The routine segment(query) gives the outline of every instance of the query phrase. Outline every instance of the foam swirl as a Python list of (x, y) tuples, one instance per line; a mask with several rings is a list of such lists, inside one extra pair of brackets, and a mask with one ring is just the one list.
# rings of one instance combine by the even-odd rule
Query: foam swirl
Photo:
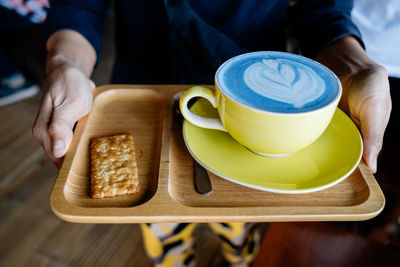
[(325, 92), (326, 85), (322, 78), (312, 69), (304, 64), (284, 59), (265, 59), (261, 62), (257, 62), (247, 67), (243, 74), (245, 84), (252, 90), (258, 94), (267, 98), (293, 105), (296, 108), (301, 108), (305, 105), (317, 99)]

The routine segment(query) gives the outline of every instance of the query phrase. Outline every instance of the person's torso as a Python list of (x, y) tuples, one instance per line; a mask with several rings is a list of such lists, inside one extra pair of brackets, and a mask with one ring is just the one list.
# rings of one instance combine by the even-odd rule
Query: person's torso
[[(166, 1), (158, 0), (136, 1), (123, 0), (115, 2), (116, 21), (117, 59), (114, 75), (114, 81), (122, 82), (153, 83), (210, 82), (219, 63), (228, 58), (244, 51), (269, 50), (283, 50), (288, 4), (288, 0), (240, 0), (236, 1), (226, 0), (217, 1), (205, 0), (173, 0)], [(175, 78), (174, 72), (179, 72), (180, 65), (188, 74), (186, 79)], [(195, 77), (190, 77), (190, 73), (203, 73)], [(221, 55), (217, 55), (218, 51), (224, 51), (231, 50)], [(218, 60), (212, 63), (214, 55)], [(128, 71), (122, 76), (124, 69)], [(133, 81), (127, 81), (130, 76)], [(205, 60), (201, 60), (205, 57), (209, 58)], [(129, 65), (130, 61), (135, 63)]]

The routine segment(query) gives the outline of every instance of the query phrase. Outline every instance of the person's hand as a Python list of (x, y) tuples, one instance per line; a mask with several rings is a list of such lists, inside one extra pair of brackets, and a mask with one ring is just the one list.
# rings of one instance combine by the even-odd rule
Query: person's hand
[(57, 167), (60, 167), (63, 158), (72, 140), (74, 124), (91, 110), (92, 102), (92, 89), (94, 85), (81, 70), (75, 67), (67, 61), (62, 59), (57, 59), (47, 65), (47, 73), (48, 75), (45, 89), (42, 98), (38, 114), (33, 127), (33, 133), (44, 149), (48, 157), (55, 163)]
[(349, 115), (361, 131), (364, 146), (363, 157), (372, 172), (375, 173), (377, 169), (377, 158), (382, 146), (384, 133), (389, 120), (391, 109), (391, 102), (388, 75), (386, 69), (372, 61), (363, 50), (358, 41), (351, 37), (344, 37), (324, 50), (318, 55), (317, 60), (329, 67), (336, 73), (341, 81), (343, 89), (343, 94), (339, 106), (342, 109)]
[(382, 67), (378, 65), (373, 65), (368, 67), (365, 71), (359, 73), (343, 81), (343, 85), (347, 93), (347, 97), (340, 103), (340, 107), (346, 110), (360, 130), (363, 138), (364, 149), (363, 156), (371, 171), (375, 173), (377, 169), (377, 158), (382, 146), (385, 130), (388, 123), (391, 110), (391, 103), (389, 85), (387, 71)]

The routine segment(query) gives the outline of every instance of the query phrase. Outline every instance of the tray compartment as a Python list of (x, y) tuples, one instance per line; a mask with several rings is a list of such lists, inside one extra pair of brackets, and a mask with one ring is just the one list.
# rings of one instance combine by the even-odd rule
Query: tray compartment
[[(142, 90), (114, 89), (98, 94), (94, 101), (93, 107), (81, 136), (76, 152), (64, 189), (64, 194), (67, 201), (74, 205), (84, 207), (126, 207), (139, 205), (149, 200), (154, 195), (157, 190), (163, 120), (165, 107), (165, 98), (160, 94), (151, 90)], [(125, 133), (132, 134), (134, 141), (139, 178), (140, 189), (138, 193), (131, 195), (121, 197), (98, 199), (90, 199), (90, 138)]]
[(169, 192), (171, 197), (178, 202), (183, 205), (191, 207), (272, 207), (281, 206), (304, 207), (316, 206), (320, 207), (343, 206), (354, 206), (364, 202), (369, 197), (369, 189), (357, 167), (353, 174), (340, 183), (330, 188), (320, 191), (304, 194), (280, 194), (262, 191), (242, 186), (228, 181), (209, 172), (208, 173), (211, 179), (213, 190), (210, 195), (200, 195), (195, 191), (194, 184), (193, 158), (191, 156), (184, 143), (180, 121), (175, 116), (172, 121), (172, 127), (170, 158)]

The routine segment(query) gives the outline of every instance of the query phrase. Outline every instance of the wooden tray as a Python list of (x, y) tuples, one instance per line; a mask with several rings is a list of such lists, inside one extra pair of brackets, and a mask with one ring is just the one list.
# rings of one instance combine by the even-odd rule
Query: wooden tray
[[(374, 217), (383, 209), (385, 201), (383, 194), (375, 179), (363, 162), (351, 176), (340, 183), (326, 190), (305, 194), (278, 194), (255, 190), (229, 182), (210, 173), (214, 191), (209, 195), (198, 195), (194, 189), (193, 172), (193, 161), (183, 142), (181, 127), (173, 118), (172, 113), (173, 96), (190, 86), (186, 85), (110, 85), (96, 88), (94, 95), (94, 103), (91, 113), (79, 121), (71, 145), (55, 182), (50, 198), (50, 205), (54, 213), (62, 219), (70, 222), (102, 223), (183, 222), (248, 221), (258, 222), (265, 221), (319, 221), (364, 220)], [(89, 194), (90, 186), (89, 169), (89, 141), (91, 137), (130, 132), (134, 138), (138, 163), (141, 188), (140, 193), (132, 196), (106, 199), (90, 199)]]

